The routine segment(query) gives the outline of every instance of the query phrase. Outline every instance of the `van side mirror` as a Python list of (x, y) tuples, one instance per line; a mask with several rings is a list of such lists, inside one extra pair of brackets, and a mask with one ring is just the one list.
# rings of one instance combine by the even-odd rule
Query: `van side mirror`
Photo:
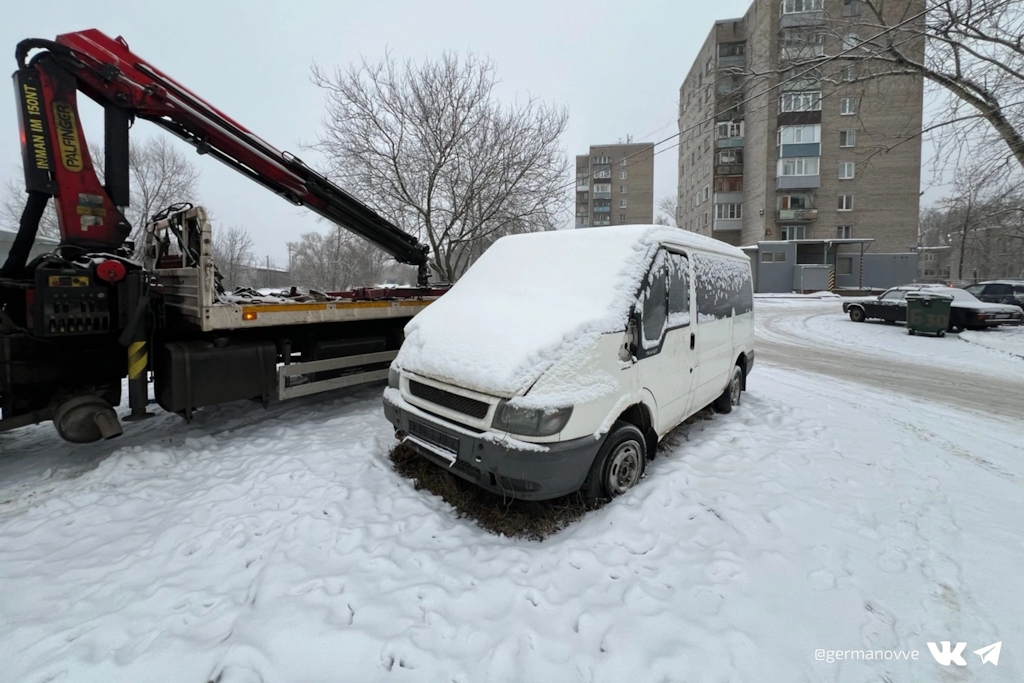
[(620, 359), (624, 362), (628, 362), (636, 359), (638, 347), (638, 331), (637, 316), (633, 313), (629, 319), (627, 325), (623, 345), (620, 349)]

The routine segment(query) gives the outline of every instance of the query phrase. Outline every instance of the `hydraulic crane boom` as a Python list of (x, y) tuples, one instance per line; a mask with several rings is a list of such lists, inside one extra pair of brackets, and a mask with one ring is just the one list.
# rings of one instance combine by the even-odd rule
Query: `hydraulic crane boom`
[[(112, 39), (96, 29), (59, 35), (55, 41), (32, 39), (20, 42), (16, 52), (19, 68), (14, 77), (20, 108), (21, 137), (29, 204), (26, 215), (41, 211), (48, 197), (55, 196), (62, 243), (100, 251), (116, 251), (132, 230), (119, 208), (128, 205), (128, 129), (134, 117), (151, 121), (194, 145), (199, 153), (211, 155), (294, 204), (302, 205), (374, 244), (400, 262), (420, 267), (420, 285), (426, 285), (428, 248), (289, 153), (278, 150), (133, 53), (122, 38)], [(75, 103), (78, 90), (105, 108), (105, 185), (100, 183), (89, 155)], [(34, 48), (43, 50), (27, 59)]]

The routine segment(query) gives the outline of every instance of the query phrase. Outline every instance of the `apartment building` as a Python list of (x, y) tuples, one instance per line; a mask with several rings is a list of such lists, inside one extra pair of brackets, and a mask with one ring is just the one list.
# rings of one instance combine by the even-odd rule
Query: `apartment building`
[(654, 143), (627, 143), (591, 146), (588, 155), (576, 155), (576, 227), (592, 227), (627, 224), (651, 224), (654, 218), (653, 195), (654, 163)]
[[(884, 254), (900, 254), (900, 268), (891, 269), (891, 280), (906, 274), (905, 255), (916, 251), (918, 229), (923, 82), (919, 77), (887, 75), (868, 47), (883, 23), (892, 26), (924, 10), (924, 0), (905, 0), (869, 5), (859, 0), (755, 0), (743, 17), (716, 21), (679, 91), (678, 225), (737, 246), (751, 247), (773, 241), (795, 242), (795, 250), (754, 250), (757, 261), (795, 253), (795, 264), (831, 265), (839, 281), (856, 286), (885, 286)], [(923, 56), (923, 41), (913, 38), (911, 21), (895, 36), (911, 57)], [(870, 270), (877, 283), (863, 283), (863, 263), (874, 262)], [(876, 6), (885, 16), (874, 16)]]

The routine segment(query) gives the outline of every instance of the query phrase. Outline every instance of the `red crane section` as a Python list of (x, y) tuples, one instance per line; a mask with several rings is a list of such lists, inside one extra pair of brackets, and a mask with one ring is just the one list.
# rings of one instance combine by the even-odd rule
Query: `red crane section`
[[(16, 54), (20, 66), (14, 77), (19, 98), (22, 144), (27, 190), (56, 197), (62, 242), (89, 249), (114, 251), (132, 230), (118, 208), (128, 204), (128, 128), (133, 117), (151, 121), (194, 145), (199, 153), (211, 155), (293, 203), (308, 208), (364, 238), (402, 262), (420, 266), (421, 282), (426, 278), (427, 249), (408, 234), (290, 154), (277, 149), (155, 67), (133, 53), (122, 38), (113, 39), (95, 29), (60, 35), (55, 41), (32, 39), (20, 42)], [(106, 115), (105, 185), (100, 182), (92, 163), (79, 118), (76, 97), (78, 90), (104, 107)]]

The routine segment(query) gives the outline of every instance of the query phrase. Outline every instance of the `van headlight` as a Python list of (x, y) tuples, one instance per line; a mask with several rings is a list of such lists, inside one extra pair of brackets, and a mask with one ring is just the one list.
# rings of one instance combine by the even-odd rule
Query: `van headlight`
[(400, 372), (393, 366), (389, 367), (388, 382), (388, 388), (399, 389), (400, 387)]
[(510, 405), (506, 401), (502, 400), (497, 407), (492, 424), (494, 429), (525, 436), (550, 436), (558, 433), (565, 427), (573, 411), (571, 406), (562, 408), (548, 409), (523, 408)]

